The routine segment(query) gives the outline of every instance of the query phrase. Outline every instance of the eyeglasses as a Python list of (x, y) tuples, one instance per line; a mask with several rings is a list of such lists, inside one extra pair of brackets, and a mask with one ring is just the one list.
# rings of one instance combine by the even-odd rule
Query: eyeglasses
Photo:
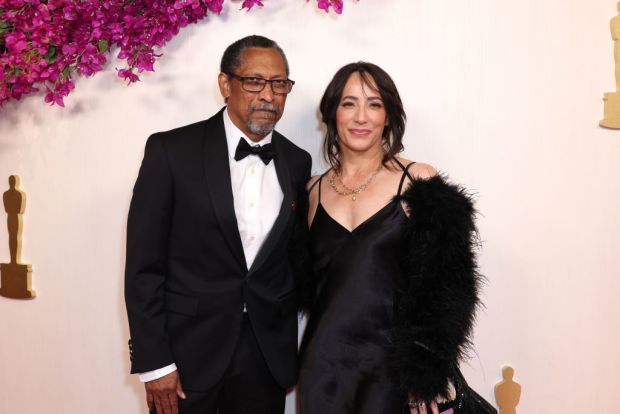
[(246, 91), (256, 93), (261, 92), (265, 87), (267, 83), (269, 83), (274, 94), (282, 94), (282, 95), (290, 93), (295, 82), (289, 79), (274, 79), (270, 80), (257, 77), (250, 77), (240, 76), (230, 73), (226, 73), (227, 76), (240, 80), (242, 84), (242, 88)]

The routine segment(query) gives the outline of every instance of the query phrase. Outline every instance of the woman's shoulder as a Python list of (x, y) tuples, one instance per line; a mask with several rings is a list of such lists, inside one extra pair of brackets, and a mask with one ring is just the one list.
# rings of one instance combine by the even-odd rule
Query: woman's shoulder
[(437, 171), (432, 165), (422, 162), (416, 162), (403, 158), (396, 158), (402, 165), (406, 167), (410, 177), (414, 179), (428, 179), (438, 175)]
[(454, 211), (461, 209), (465, 215), (470, 215), (474, 213), (474, 196), (468, 189), (461, 185), (450, 181), (448, 177), (444, 173), (440, 173), (431, 165), (421, 162), (417, 162), (408, 166), (409, 178), (402, 188), (403, 199), (411, 206), (413, 202), (418, 202), (424, 199), (424, 203), (425, 208), (433, 207), (428, 211), (439, 209), (443, 211)]
[(306, 192), (311, 193), (314, 188), (317, 187), (317, 184), (324, 175), (326, 175), (329, 170), (322, 174), (313, 175), (309, 180), (306, 185)]

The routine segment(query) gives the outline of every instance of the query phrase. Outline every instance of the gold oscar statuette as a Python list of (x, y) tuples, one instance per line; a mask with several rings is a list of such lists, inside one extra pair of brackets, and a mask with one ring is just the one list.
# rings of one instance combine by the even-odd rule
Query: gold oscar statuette
[(511, 366), (504, 366), (502, 369), (502, 381), (495, 385), (495, 397), (499, 407), (499, 414), (516, 414), (516, 408), (520, 400), (521, 394), (521, 385), (517, 383), (513, 380), (514, 370)]
[(8, 298), (19, 299), (27, 299), (34, 298), (36, 294), (31, 285), (31, 278), (32, 272), (31, 265), (27, 264), (22, 264), (20, 259), (21, 251), (22, 217), (25, 210), (26, 194), (19, 190), (19, 178), (16, 174), (9, 177), (9, 190), (3, 193), (3, 200), (4, 208), (7, 214), (7, 224), (9, 239), (10, 263), (0, 263), (0, 295)]
[(616, 83), (616, 92), (608, 92), (604, 94), (604, 119), (599, 122), (600, 126), (613, 129), (620, 129), (620, 42), (620, 2), (617, 3), (619, 14), (615, 17), (611, 19), (610, 25), (612, 38), (614, 42), (615, 77)]

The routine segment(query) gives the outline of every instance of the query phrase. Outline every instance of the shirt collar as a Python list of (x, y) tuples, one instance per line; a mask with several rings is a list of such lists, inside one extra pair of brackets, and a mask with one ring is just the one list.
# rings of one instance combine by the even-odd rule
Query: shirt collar
[(230, 118), (227, 107), (223, 113), (223, 118), (226, 138), (227, 142), (229, 158), (234, 159), (235, 152), (239, 142), (239, 139), (242, 138), (246, 140), (250, 146), (254, 146), (258, 144), (262, 146), (268, 143), (271, 143), (273, 131), (268, 134), (262, 139), (258, 143), (251, 140), (234, 124)]

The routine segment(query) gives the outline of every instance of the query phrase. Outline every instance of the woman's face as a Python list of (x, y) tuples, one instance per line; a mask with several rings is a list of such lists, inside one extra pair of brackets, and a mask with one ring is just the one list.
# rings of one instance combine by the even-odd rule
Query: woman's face
[(386, 113), (383, 101), (377, 89), (374, 79), (370, 78), (371, 85), (365, 84), (363, 79), (357, 71), (350, 76), (345, 85), (336, 113), (336, 125), (341, 148), (347, 148), (356, 152), (364, 152), (369, 150), (378, 149), (382, 150), (382, 134), (387, 121)]

